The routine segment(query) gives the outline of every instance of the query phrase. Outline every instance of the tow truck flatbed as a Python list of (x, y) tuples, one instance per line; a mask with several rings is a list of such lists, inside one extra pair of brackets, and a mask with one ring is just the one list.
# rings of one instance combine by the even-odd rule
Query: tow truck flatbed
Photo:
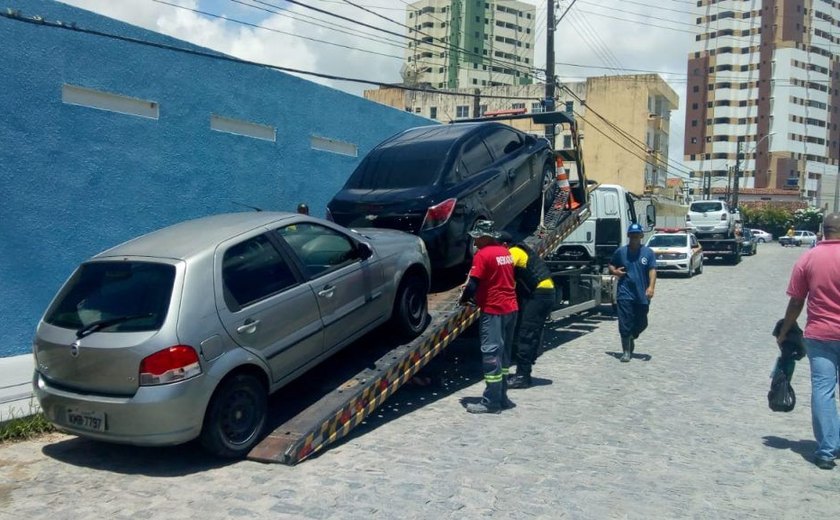
[[(457, 305), (461, 287), (456, 287), (447, 291), (430, 295), (429, 306), (431, 320), (425, 331), (411, 342), (398, 346), (377, 359), (373, 359), (357, 374), (343, 381), (336, 381), (333, 389), (299, 413), (280, 424), (249, 452), (248, 458), (255, 461), (281, 463), (294, 466), (347, 434), (425, 366), (479, 317), (479, 311), (474, 307)], [(549, 212), (545, 221), (552, 226), (536, 232), (527, 239), (531, 246), (543, 256), (554, 248), (589, 216), (589, 207), (585, 204), (574, 210)]]

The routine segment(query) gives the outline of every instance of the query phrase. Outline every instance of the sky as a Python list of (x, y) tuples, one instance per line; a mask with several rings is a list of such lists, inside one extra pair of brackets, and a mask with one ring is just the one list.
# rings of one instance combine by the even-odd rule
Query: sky
[[(346, 17), (347, 21), (281, 0), (60, 0), (65, 3), (241, 58), (268, 64), (342, 76), (392, 83), (399, 83), (405, 45), (405, 28), (384, 18), (404, 23), (407, 0), (348, 0), (364, 9), (349, 4), (347, 0), (298, 0), (303, 4)], [(690, 0), (556, 0), (556, 17), (563, 15), (557, 26), (555, 45), (556, 74), (561, 80), (572, 81), (591, 76), (659, 72), (677, 93), (681, 105), (671, 116), (670, 161), (682, 165), (687, 55), (696, 31), (694, 23), (696, 4)], [(535, 63), (538, 68), (545, 68), (546, 0), (522, 0), (537, 6)], [(370, 85), (308, 78), (341, 90), (360, 95)], [(398, 34), (387, 34), (359, 25), (353, 21), (384, 29)]]

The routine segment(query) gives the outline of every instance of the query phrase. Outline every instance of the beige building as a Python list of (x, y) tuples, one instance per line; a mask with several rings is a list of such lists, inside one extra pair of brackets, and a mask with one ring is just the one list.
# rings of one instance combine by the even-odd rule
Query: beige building
[[(582, 148), (588, 177), (602, 183), (620, 184), (635, 193), (656, 192), (666, 186), (670, 112), (678, 106), (678, 95), (657, 75), (637, 75), (590, 78), (581, 82), (567, 83), (557, 90), (556, 108), (575, 114), (583, 137)], [(480, 89), (457, 89), (458, 95), (431, 90), (419, 92), (395, 88), (369, 90), (364, 93), (365, 98), (446, 123), (503, 110), (523, 110), (528, 113), (543, 111), (540, 101), (544, 97), (546, 85), (504, 86)], [(512, 126), (536, 135), (544, 135), (545, 126), (533, 124), (530, 120), (511, 121)], [(556, 144), (557, 149), (571, 148), (571, 136), (568, 129), (557, 128)]]
[(405, 84), (424, 85), (436, 88), (483, 87), (499, 85), (526, 85), (533, 82), (533, 70), (536, 10), (535, 5), (513, 0), (420, 0), (407, 5), (406, 16), (409, 40), (402, 72)]

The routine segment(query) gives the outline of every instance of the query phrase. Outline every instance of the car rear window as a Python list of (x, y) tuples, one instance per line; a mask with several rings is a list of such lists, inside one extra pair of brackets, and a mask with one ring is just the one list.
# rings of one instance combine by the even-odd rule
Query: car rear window
[(654, 235), (648, 243), (648, 247), (687, 247), (687, 240), (685, 235)]
[(81, 265), (62, 289), (55, 301), (47, 311), (45, 321), (59, 327), (80, 329), (98, 321), (127, 318), (123, 321), (102, 329), (103, 332), (125, 332), (158, 330), (165, 319), (171, 298), (175, 275), (175, 267), (168, 264), (148, 262), (90, 262)]
[(440, 176), (447, 153), (452, 143), (446, 140), (436, 140), (422, 143), (416, 142), (376, 149), (366, 156), (348, 180), (345, 187), (349, 189), (392, 189), (411, 188), (433, 184)]
[(722, 211), (722, 204), (719, 202), (696, 202), (691, 204), (690, 211), (703, 213), (707, 212)]

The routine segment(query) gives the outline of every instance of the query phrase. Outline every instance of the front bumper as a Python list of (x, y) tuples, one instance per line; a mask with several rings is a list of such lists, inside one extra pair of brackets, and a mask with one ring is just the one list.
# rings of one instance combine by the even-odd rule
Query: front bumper
[(656, 258), (656, 272), (674, 272), (686, 274), (690, 271), (690, 259), (669, 260)]
[[(140, 387), (133, 396), (127, 397), (96, 395), (67, 390), (53, 385), (36, 371), (33, 377), (33, 390), (47, 419), (61, 430), (80, 436), (108, 442), (146, 446), (160, 446), (180, 444), (196, 438), (201, 432), (205, 408), (213, 391), (213, 380), (202, 374), (188, 380), (165, 385)], [(104, 430), (100, 431), (81, 428), (70, 424), (67, 418), (68, 408), (96, 414), (104, 414)]]

